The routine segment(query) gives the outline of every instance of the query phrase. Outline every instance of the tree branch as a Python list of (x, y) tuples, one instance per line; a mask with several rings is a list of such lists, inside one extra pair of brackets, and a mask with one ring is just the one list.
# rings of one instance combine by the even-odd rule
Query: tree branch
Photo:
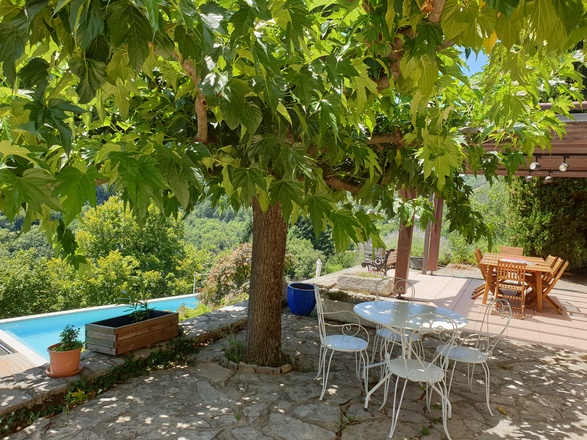
[(366, 141), (368, 145), (375, 145), (387, 143), (391, 143), (396, 145), (400, 147), (404, 147), (405, 143), (403, 139), (403, 134), (400, 132), (395, 132), (397, 133), (374, 135)]
[(347, 191), (353, 194), (358, 194), (360, 190), (360, 186), (346, 182), (339, 178), (331, 175), (329, 175), (324, 177), (324, 180), (327, 185), (333, 189), (342, 190)]
[(433, 0), (433, 9), (428, 18), (429, 21), (434, 23), (438, 23), (441, 21), (441, 17), (446, 1), (447, 0)]
[(199, 90), (199, 83), (200, 79), (193, 63), (190, 59), (181, 59), (180, 55), (174, 52), (174, 56), (180, 63), (182, 67), (198, 91), (198, 94), (195, 100), (194, 107), (197, 118), (198, 129), (195, 137), (195, 141), (205, 143), (208, 139), (208, 119), (207, 115), (208, 105), (204, 94)]

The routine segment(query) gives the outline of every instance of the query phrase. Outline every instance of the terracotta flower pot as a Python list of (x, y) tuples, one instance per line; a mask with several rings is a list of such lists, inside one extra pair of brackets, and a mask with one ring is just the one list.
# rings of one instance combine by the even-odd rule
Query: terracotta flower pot
[(60, 345), (59, 343), (48, 346), (48, 350), (50, 359), (50, 366), (46, 373), (53, 377), (65, 377), (75, 375), (81, 371), (80, 365), (81, 347), (79, 348), (67, 351), (55, 351), (54, 348)]

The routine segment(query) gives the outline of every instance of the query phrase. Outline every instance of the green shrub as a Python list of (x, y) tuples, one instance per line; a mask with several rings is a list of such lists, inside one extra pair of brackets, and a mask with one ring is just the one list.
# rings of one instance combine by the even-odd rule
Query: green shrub
[(511, 244), (524, 247), (525, 253), (545, 257), (551, 254), (569, 261), (569, 270), (587, 267), (587, 179), (556, 178), (550, 183), (545, 183), (543, 179), (532, 179), (529, 183), (520, 178), (514, 180), (511, 187), (510, 198), (510, 207), (512, 214), (510, 221), (512, 231)]
[(201, 302), (194, 308), (189, 307), (184, 304), (182, 304), (178, 310), (179, 316), (179, 320), (181, 321), (193, 318), (211, 312), (212, 308)]
[(250, 243), (243, 243), (230, 253), (223, 257), (220, 257), (212, 268), (208, 277), (199, 295), (199, 299), (206, 304), (216, 306), (221, 306), (247, 299), (250, 285), (251, 263), (251, 257), (252, 247)]
[(344, 269), (352, 267), (359, 264), (363, 261), (363, 255), (356, 251), (346, 251), (335, 254), (327, 260), (323, 267), (322, 274), (334, 273), (340, 271)]
[(293, 265), (289, 266), (286, 271), (286, 275), (289, 279), (301, 281), (314, 277), (316, 272), (316, 263), (319, 258), (323, 263), (326, 259), (324, 254), (314, 248), (310, 240), (301, 238), (294, 236), (289, 236), (287, 244), (287, 250), (293, 260)]

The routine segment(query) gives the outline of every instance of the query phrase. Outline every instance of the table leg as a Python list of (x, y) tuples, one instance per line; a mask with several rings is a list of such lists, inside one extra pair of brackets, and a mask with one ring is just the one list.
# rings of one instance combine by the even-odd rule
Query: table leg
[(542, 284), (542, 273), (538, 272), (536, 278), (537, 298), (537, 310), (538, 312), (542, 312), (543, 293)]
[(489, 265), (488, 276), (487, 274), (485, 285), (483, 297), (482, 304), (486, 304), (490, 287), (493, 281), (493, 268)]

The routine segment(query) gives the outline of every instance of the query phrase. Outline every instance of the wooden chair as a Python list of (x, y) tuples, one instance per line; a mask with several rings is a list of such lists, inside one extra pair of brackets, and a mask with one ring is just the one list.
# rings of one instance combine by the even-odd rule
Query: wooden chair
[(523, 248), (519, 247), (506, 246), (502, 246), (500, 250), (500, 253), (506, 255), (519, 256), (523, 256)]
[[(551, 268), (551, 272), (543, 275), (542, 283), (543, 293), (542, 291), (543, 300), (549, 304), (558, 314), (562, 314), (562, 309), (553, 299), (548, 296), (568, 266), (568, 261), (557, 258), (554, 264)], [(530, 281), (530, 285), (534, 290), (528, 301), (529, 306), (533, 305), (537, 300), (537, 295), (541, 293), (537, 291), (535, 282)]]
[(471, 299), (475, 299), (484, 294), (485, 284), (491, 282), (490, 289), (492, 292), (495, 282), (493, 279), (493, 275), (490, 271), (489, 266), (480, 264), (483, 257), (481, 251), (478, 247), (474, 252), (477, 264), (481, 272), (484, 282), (483, 284), (475, 288), (471, 295)]
[(496, 299), (502, 298), (507, 300), (511, 303), (512, 301), (520, 303), (519, 309), (521, 317), (524, 318), (524, 313), (526, 298), (526, 293), (528, 286), (526, 279), (526, 263), (511, 262), (506, 260), (500, 259), (497, 266), (497, 278), (495, 292)]

